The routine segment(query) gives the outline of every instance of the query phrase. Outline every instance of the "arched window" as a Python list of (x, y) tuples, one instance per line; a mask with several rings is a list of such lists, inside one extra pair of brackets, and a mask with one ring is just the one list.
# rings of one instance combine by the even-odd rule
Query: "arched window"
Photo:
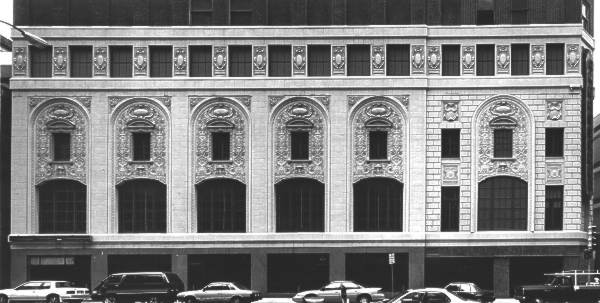
[(403, 184), (391, 178), (367, 178), (353, 184), (354, 198), (354, 231), (402, 231), (403, 203)]
[(39, 215), (39, 233), (86, 233), (86, 186), (79, 182), (71, 180), (51, 180), (38, 185)]
[(142, 179), (131, 180), (126, 181), (117, 186), (118, 193), (119, 223), (119, 233), (157, 233), (166, 232), (166, 186), (158, 181)]
[(196, 186), (198, 214), (198, 232), (245, 232), (246, 226), (246, 186), (242, 183), (236, 180), (230, 179), (211, 179), (202, 182)]
[(304, 178), (292, 178), (280, 182), (275, 185), (276, 205), (276, 232), (324, 232), (324, 184), (312, 179)]
[(479, 183), (478, 200), (478, 230), (482, 231), (499, 230), (526, 230), (527, 226), (527, 182), (515, 177), (500, 176), (489, 178)]

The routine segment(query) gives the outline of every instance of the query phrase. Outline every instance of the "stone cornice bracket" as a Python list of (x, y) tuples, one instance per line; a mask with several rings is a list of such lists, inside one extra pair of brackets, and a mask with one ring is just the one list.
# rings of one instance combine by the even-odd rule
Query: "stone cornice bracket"
[(170, 110), (171, 108), (171, 96), (168, 96), (164, 95), (166, 96), (110, 96), (108, 97), (110, 109), (114, 108), (125, 99), (150, 99), (159, 101), (161, 103)]
[(220, 96), (214, 95), (205, 96), (191, 95), (192, 96), (188, 96), (188, 98), (190, 109), (194, 108), (194, 107), (200, 103), (210, 99), (228, 99), (232, 100), (237, 101), (242, 104), (250, 111), (251, 107), (251, 96), (247, 95), (224, 96)]
[(92, 97), (90, 96), (32, 96), (28, 97), (29, 101), (28, 102), (31, 109), (35, 108), (36, 106), (45, 101), (53, 99), (62, 99), (75, 100), (89, 110), (91, 107), (91, 101)]
[(272, 96), (268, 96), (269, 104), (272, 108), (274, 107), (282, 101), (294, 98), (305, 98), (317, 101), (319, 103), (328, 109), (329, 108), (330, 100), (330, 95), (270, 95)]

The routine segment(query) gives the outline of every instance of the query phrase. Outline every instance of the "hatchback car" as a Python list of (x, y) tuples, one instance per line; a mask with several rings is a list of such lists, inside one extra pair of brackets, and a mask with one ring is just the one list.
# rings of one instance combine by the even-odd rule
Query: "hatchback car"
[(259, 300), (262, 298), (261, 293), (257, 291), (251, 290), (237, 283), (227, 282), (213, 282), (198, 290), (193, 290), (184, 292), (180, 292), (177, 296), (177, 300), (180, 302), (190, 303), (203, 302), (214, 302), (247, 303)]
[(170, 303), (176, 300), (177, 293), (184, 291), (184, 284), (180, 278), (174, 273), (166, 272), (134, 272), (130, 273), (118, 273), (110, 275), (101, 282), (92, 292), (92, 300), (102, 300), (106, 303), (127, 302)]
[(8, 303), (9, 299), (11, 302), (22, 301), (44, 301), (48, 303), (71, 302), (79, 302), (89, 298), (90, 293), (87, 288), (75, 287), (74, 283), (66, 281), (30, 281), (22, 284), (13, 289), (6, 289), (0, 290), (0, 303)]

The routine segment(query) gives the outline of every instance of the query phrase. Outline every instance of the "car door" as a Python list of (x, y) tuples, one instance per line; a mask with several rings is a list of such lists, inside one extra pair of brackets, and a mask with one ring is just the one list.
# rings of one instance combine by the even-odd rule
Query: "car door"
[(32, 300), (33, 298), (32, 292), (38, 288), (41, 283), (37, 282), (26, 282), (16, 287), (14, 292), (9, 298), (9, 300), (13, 301), (17, 301)]
[(49, 282), (42, 282), (37, 289), (33, 292), (34, 300), (40, 301), (44, 301), (46, 298), (46, 296), (50, 294), (51, 290), (51, 283)]
[(216, 300), (217, 295), (219, 290), (219, 286), (217, 285), (208, 285), (202, 289), (202, 291), (198, 297), (198, 300), (204, 302), (211, 302), (215, 300)]
[(323, 298), (324, 299), (324, 303), (340, 303), (341, 301), (341, 283), (331, 283), (320, 289), (319, 294), (319, 296)]
[(440, 292), (427, 292), (426, 295), (425, 299), (423, 303), (450, 303), (451, 299), (445, 294)]
[(400, 301), (400, 303), (423, 303), (425, 298), (425, 294), (424, 292), (416, 291), (414, 292), (409, 292), (408, 294), (404, 295)]

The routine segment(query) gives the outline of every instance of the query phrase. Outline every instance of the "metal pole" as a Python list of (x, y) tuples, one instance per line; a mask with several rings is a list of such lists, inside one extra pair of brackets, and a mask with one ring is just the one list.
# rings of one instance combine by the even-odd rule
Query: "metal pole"
[(390, 264), (391, 274), (391, 286), (392, 298), (394, 295), (394, 264)]

